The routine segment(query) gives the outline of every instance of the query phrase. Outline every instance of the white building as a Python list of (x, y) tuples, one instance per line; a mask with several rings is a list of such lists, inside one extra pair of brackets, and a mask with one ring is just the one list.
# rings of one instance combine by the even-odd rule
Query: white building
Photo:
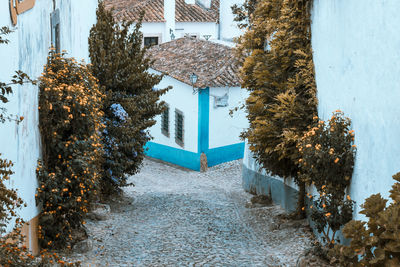
[[(318, 103), (318, 115), (324, 120), (328, 120), (332, 116), (332, 112), (338, 109), (342, 110), (352, 121), (352, 127), (355, 132), (355, 142), (357, 149), (354, 172), (349, 190), (352, 199), (356, 201), (354, 218), (361, 219), (366, 218), (359, 213), (361, 204), (372, 194), (380, 193), (383, 197), (388, 198), (391, 187), (394, 183), (392, 175), (400, 171), (400, 147), (399, 143), (400, 131), (400, 37), (398, 33), (400, 1), (396, 0), (379, 1), (371, 0), (355, 0), (347, 1), (326, 0), (322, 1), (314, 1), (312, 16), (312, 44), (316, 76)], [(254, 161), (248, 149), (243, 164), (243, 178), (245, 189), (263, 194), (271, 192), (276, 201), (288, 209), (293, 209), (295, 206), (297, 186), (289, 179), (284, 180), (278, 177), (271, 177), (264, 171), (259, 170), (259, 166)], [(313, 191), (312, 187), (308, 189), (309, 193)]]
[[(88, 61), (88, 39), (90, 28), (96, 21), (96, 14), (97, 0), (76, 1), (72, 0), (28, 0), (18, 1), (0, 1), (0, 27), (9, 26), (14, 32), (5, 37), (11, 42), (7, 45), (0, 45), (0, 81), (8, 82), (16, 70), (22, 70), (35, 80), (40, 76), (46, 63), (48, 53), (52, 40), (59, 50), (66, 50), (69, 56)], [(29, 205), (21, 210), (20, 215), (29, 225), (25, 226), (23, 231), (27, 237), (27, 245), (33, 253), (38, 253), (37, 238), (37, 227), (39, 210), (35, 206), (35, 193), (37, 186), (36, 173), (37, 161), (40, 156), (40, 136), (38, 126), (38, 87), (26, 84), (22, 86), (14, 86), (13, 94), (9, 96), (10, 102), (4, 105), (8, 113), (24, 117), (23, 121), (18, 125), (14, 122), (7, 122), (0, 125), (0, 138), (1, 142), (0, 149), (1, 157), (13, 161), (15, 166), (11, 169), (16, 173), (11, 176), (10, 187), (18, 189), (18, 194)]]
[[(169, 86), (174, 87), (160, 98), (167, 103), (168, 109), (161, 115), (156, 118), (157, 123), (149, 130), (154, 139), (146, 145), (148, 149), (146, 153), (148, 156), (179, 165), (194, 170), (200, 170), (200, 156), (202, 152), (207, 156), (208, 166), (212, 166), (229, 161), (242, 158), (244, 151), (244, 142), (238, 137), (245, 127), (249, 127), (244, 110), (240, 110), (230, 115), (230, 110), (243, 104), (248, 95), (247, 91), (240, 88), (240, 84), (237, 74), (237, 68), (231, 48), (227, 46), (199, 39), (186, 37), (174, 40), (151, 48), (148, 52), (155, 61), (152, 67), (154, 73), (166, 75), (157, 87), (162, 88)], [(194, 73), (198, 78), (193, 87), (189, 76)]]
[(143, 20), (142, 30), (144, 37), (144, 45), (156, 45), (177, 38), (188, 36), (194, 37), (202, 39), (232, 41), (233, 38), (239, 36), (241, 32), (233, 21), (233, 15), (230, 7), (235, 4), (240, 4), (244, 0), (105, 0), (106, 8), (113, 9), (114, 17), (119, 21), (123, 20), (136, 22), (139, 21), (141, 11), (145, 12)]

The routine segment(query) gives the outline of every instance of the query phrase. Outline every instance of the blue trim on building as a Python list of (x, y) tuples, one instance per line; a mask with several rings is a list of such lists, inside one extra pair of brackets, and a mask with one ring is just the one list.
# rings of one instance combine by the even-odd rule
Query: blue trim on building
[(200, 153), (204, 152), (205, 154), (208, 150), (209, 146), (209, 94), (209, 89), (208, 87), (204, 89), (199, 89), (198, 100), (198, 109), (199, 107), (198, 114), (198, 152)]
[(201, 153), (205, 153), (207, 157), (209, 167), (211, 167), (226, 162), (243, 158), (245, 145), (244, 142), (216, 148), (209, 149), (209, 133), (210, 99), (209, 88), (208, 88), (198, 90), (198, 153), (191, 152), (184, 150), (152, 142), (148, 142), (145, 147), (147, 156), (171, 163), (193, 170), (198, 171), (200, 170), (200, 157)]
[(208, 165), (210, 167), (226, 162), (243, 158), (244, 154), (245, 147), (245, 143), (243, 142), (244, 143), (239, 143), (231, 145), (215, 148), (207, 150), (209, 151), (205, 154), (207, 155)]
[(190, 169), (197, 171), (201, 170), (200, 169), (200, 154), (191, 152), (181, 149), (171, 147), (152, 142), (148, 142), (145, 146), (145, 154), (150, 157), (154, 158), (174, 164)]

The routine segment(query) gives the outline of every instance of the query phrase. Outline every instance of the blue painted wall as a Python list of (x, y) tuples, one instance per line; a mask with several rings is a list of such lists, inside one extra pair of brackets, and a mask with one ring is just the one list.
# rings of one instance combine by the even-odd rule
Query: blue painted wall
[(208, 161), (208, 166), (210, 167), (226, 162), (243, 158), (244, 153), (245, 145), (244, 143), (240, 143), (211, 149), (209, 149), (206, 153)]
[(181, 149), (179, 149), (159, 144), (152, 142), (148, 142), (145, 147), (146, 151), (145, 154), (150, 157), (162, 160), (163, 161), (171, 163), (190, 169), (198, 171), (200, 170), (200, 154), (191, 152)]
[(145, 145), (146, 150), (145, 154), (150, 157), (155, 158), (193, 170), (198, 171), (200, 170), (200, 157), (201, 153), (205, 153), (208, 160), (208, 166), (211, 167), (226, 162), (243, 158), (245, 143), (241, 143), (215, 148), (209, 150), (209, 121), (210, 99), (209, 88), (199, 89), (198, 96), (199, 109), (198, 118), (198, 154), (181, 149), (171, 147), (153, 142), (149, 142)]

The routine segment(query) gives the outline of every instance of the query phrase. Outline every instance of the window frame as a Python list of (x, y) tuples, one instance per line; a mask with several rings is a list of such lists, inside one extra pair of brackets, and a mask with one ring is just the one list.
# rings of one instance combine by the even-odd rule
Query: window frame
[(145, 46), (144, 42), (145, 38), (151, 37), (158, 38), (158, 45), (162, 43), (162, 34), (158, 33), (145, 33), (143, 34), (142, 43), (142, 47), (146, 47)]
[[(184, 124), (185, 126), (184, 120), (184, 116), (183, 112), (178, 109), (175, 109), (175, 141), (179, 146), (184, 147)], [(181, 117), (181, 134), (181, 138), (180, 140), (178, 136), (179, 128), (178, 121), (179, 117), (180, 115)]]
[[(145, 47), (150, 47), (154, 45), (158, 45), (159, 43), (159, 37), (157, 36), (145, 36), (147, 37), (142, 37), (144, 38), (143, 42)], [(151, 41), (149, 45), (146, 45), (146, 38), (156, 38), (157, 40), (158, 41), (154, 44), (153, 45)]]
[[(168, 104), (165, 104), (166, 109), (162, 112), (161, 117), (161, 133), (167, 137), (169, 138), (170, 136), (170, 108)], [(166, 124), (165, 123), (165, 119), (167, 119)], [(167, 126), (165, 130), (165, 125)], [(165, 116), (166, 115), (168, 116)]]

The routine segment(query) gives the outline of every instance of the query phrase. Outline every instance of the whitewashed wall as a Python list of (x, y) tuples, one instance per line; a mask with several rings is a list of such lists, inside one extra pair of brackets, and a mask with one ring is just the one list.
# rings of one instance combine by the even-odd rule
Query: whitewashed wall
[[(155, 88), (165, 88), (169, 86), (174, 87), (161, 97), (161, 100), (165, 101), (169, 106), (170, 110), (169, 117), (170, 118), (169, 122), (170, 136), (166, 137), (161, 131), (161, 116), (156, 116), (157, 123), (152, 127), (150, 129), (150, 133), (154, 138), (152, 142), (196, 153), (198, 152), (198, 95), (192, 95), (192, 87), (169, 76), (164, 76), (161, 82)], [(184, 146), (183, 148), (175, 142), (175, 107), (184, 113)], [(160, 73), (154, 70), (148, 72), (160, 74)]]
[[(248, 122), (245, 111), (243, 109), (233, 112), (232, 116), (229, 115), (229, 111), (235, 108), (243, 105), (245, 100), (248, 96), (248, 92), (238, 87), (221, 87), (217, 88), (210, 88), (210, 93), (209, 132), (209, 149), (240, 143), (243, 142), (239, 137), (243, 130), (248, 127)], [(215, 107), (215, 96), (222, 96), (228, 93), (228, 107)]]
[[(314, 54), (319, 105), (318, 112), (322, 118), (327, 119), (331, 116), (331, 112), (337, 109), (343, 110), (347, 116), (351, 118), (355, 132), (355, 143), (358, 148), (354, 174), (351, 186), (351, 197), (356, 200), (358, 205), (363, 203), (364, 199), (372, 194), (381, 193), (384, 197), (388, 197), (390, 188), (394, 181), (391, 176), (400, 170), (400, 39), (399, 31), (400, 23), (400, 0), (350, 0), (344, 1), (332, 0), (314, 1), (312, 33), (312, 43)], [(357, 217), (361, 217), (358, 213), (360, 207), (356, 207)]]
[[(26, 117), (21, 124), (8, 123), (0, 124), (0, 152), (3, 158), (7, 158), (15, 163), (13, 168), (15, 172), (10, 183), (11, 187), (18, 189), (18, 193), (29, 206), (21, 210), (21, 215), (27, 222), (39, 214), (36, 208), (34, 196), (37, 185), (35, 170), (40, 153), (40, 137), (38, 129), (38, 91), (37, 86), (26, 85), (15, 87), (13, 95), (9, 98), (11, 102), (6, 105), (9, 113)], [(53, 2), (49, 0), (36, 1), (34, 8), (18, 16), (18, 23), (16, 27), (12, 26), (9, 13), (9, 2), (5, 1), (0, 1), (0, 26), (10, 26), (15, 32), (8, 36), (10, 44), (0, 46), (0, 81), (9, 81), (14, 71), (20, 69), (35, 79), (41, 75), (46, 61), (51, 38), (50, 23), (50, 14), (53, 10)], [(89, 28), (95, 21), (95, 9), (97, 5), (97, 0), (75, 1), (58, 0), (56, 6), (60, 8), (61, 22), (61, 49), (67, 49), (70, 56), (74, 56), (78, 59), (88, 59), (87, 42)]]
[(152, 36), (156, 36), (160, 37), (159, 39), (160, 43), (162, 42), (166, 42), (166, 38), (165, 27), (164, 23), (152, 22), (144, 22), (142, 25), (141, 32), (142, 32), (144, 37)]
[(180, 38), (185, 36), (185, 34), (198, 34), (200, 39), (204, 39), (203, 35), (211, 35), (210, 39), (218, 39), (218, 24), (213, 22), (177, 22), (176, 25), (176, 30), (175, 32), (176, 38)]
[(233, 38), (238, 37), (243, 33), (241, 30), (237, 28), (237, 24), (233, 21), (234, 19), (234, 15), (233, 15), (231, 7), (236, 4), (240, 6), (244, 3), (244, 0), (220, 0), (220, 38), (221, 40), (232, 41)]
[[(175, 24), (175, 30), (174, 32), (175, 38), (180, 38), (185, 36), (185, 34), (198, 34), (201, 39), (204, 39), (203, 35), (211, 35), (211, 39), (218, 39), (218, 26), (216, 23), (208, 22), (197, 22), (179, 23), (179, 22)], [(142, 25), (141, 31), (144, 37), (151, 36), (157, 36), (162, 37), (159, 39), (160, 43), (169, 42), (171, 36), (169, 30), (166, 29), (166, 24), (162, 22), (152, 23), (154, 22), (144, 22)]]

